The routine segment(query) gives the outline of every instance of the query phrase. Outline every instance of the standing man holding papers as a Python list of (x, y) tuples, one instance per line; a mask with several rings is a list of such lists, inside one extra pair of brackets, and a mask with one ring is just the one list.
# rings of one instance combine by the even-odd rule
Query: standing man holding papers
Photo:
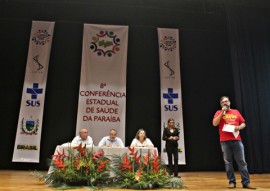
[(250, 179), (246, 161), (245, 160), (244, 152), (244, 148), (239, 131), (246, 127), (245, 120), (238, 110), (230, 108), (230, 102), (229, 97), (223, 95), (220, 99), (221, 110), (218, 110), (215, 114), (213, 120), (213, 126), (219, 126), (219, 131), (221, 148), (223, 153), (223, 157), (225, 164), (226, 173), (229, 180), (229, 188), (236, 188), (236, 180), (234, 172), (233, 163), (233, 157), (237, 163), (238, 167), (242, 180), (242, 184), (243, 188), (250, 189), (257, 189), (250, 186)]

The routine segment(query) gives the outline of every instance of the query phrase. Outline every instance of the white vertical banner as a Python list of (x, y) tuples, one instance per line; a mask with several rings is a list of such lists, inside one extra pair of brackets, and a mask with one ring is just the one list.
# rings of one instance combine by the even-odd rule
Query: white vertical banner
[[(184, 135), (183, 119), (182, 100), (181, 90), (180, 67), (179, 42), (179, 33), (178, 29), (157, 28), (158, 34), (159, 52), (160, 66), (160, 73), (161, 95), (161, 136), (164, 128), (167, 127), (167, 122), (169, 118), (173, 118), (175, 121), (175, 126), (180, 129), (180, 140), (178, 141), (179, 155), (178, 160), (178, 164), (186, 164), (185, 156)], [(165, 149), (165, 141), (164, 142), (161, 137), (161, 156), (164, 162), (168, 163), (167, 155)]]
[(89, 24), (84, 24), (83, 43), (82, 52), (81, 75), (77, 118), (76, 135), (82, 127), (89, 130), (89, 134), (93, 139), (94, 143), (96, 146), (103, 136), (108, 135), (110, 129), (116, 129), (118, 132), (117, 136), (121, 138), (125, 143), (125, 122), (126, 100), (126, 73), (127, 57), (128, 35), (128, 26), (103, 25)]
[(40, 148), (40, 143), (42, 128), (43, 115), (45, 96), (46, 85), (49, 62), (54, 28), (54, 22), (32, 21), (32, 26), (29, 44), (28, 56), (27, 60), (25, 76), (18, 123), (12, 162), (28, 162), (37, 163), (39, 162)]

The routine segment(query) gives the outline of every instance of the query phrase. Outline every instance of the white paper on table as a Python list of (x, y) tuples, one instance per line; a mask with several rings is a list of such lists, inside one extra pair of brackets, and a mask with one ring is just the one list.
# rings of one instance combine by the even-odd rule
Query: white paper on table
[(222, 131), (228, 132), (232, 132), (236, 139), (238, 137), (239, 133), (239, 131), (235, 131), (235, 127), (237, 126), (227, 124), (226, 123), (223, 127)]

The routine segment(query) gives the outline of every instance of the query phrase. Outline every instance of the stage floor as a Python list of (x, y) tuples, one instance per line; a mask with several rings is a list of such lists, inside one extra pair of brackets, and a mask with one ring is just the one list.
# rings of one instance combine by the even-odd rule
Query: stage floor
[[(38, 191), (48, 191), (57, 190), (54, 188), (50, 188), (37, 178), (31, 175), (31, 171), (24, 171), (4, 170), (0, 170), (0, 191)], [(187, 191), (197, 190), (208, 191), (228, 191), (227, 185), (227, 181), (226, 177), (225, 172), (184, 172), (179, 174), (184, 182), (186, 188), (180, 190)], [(270, 191), (270, 174), (251, 174), (251, 185), (257, 188), (258, 191), (262, 191), (266, 190)], [(236, 173), (237, 179), (237, 189), (233, 190), (243, 190), (247, 191), (247, 189), (243, 189), (241, 185), (241, 180), (239, 174), (240, 173)], [(78, 189), (72, 189), (67, 191), (87, 191), (91, 190), (87, 188), (82, 188)], [(129, 189), (105, 189), (111, 191), (132, 191)], [(173, 188), (168, 190), (173, 191)], [(166, 190), (165, 188), (160, 190)]]

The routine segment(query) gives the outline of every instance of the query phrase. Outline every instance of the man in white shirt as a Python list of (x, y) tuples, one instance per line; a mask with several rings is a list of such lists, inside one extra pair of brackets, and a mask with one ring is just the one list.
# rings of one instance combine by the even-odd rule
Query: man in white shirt
[(72, 140), (71, 144), (74, 145), (80, 145), (82, 142), (82, 145), (90, 146), (94, 146), (92, 138), (89, 136), (88, 135), (88, 130), (83, 128), (83, 130), (82, 128), (79, 132), (79, 136), (77, 136)]
[(98, 145), (100, 147), (105, 147), (103, 146), (110, 147), (119, 147), (123, 148), (124, 146), (124, 144), (122, 140), (120, 139), (122, 138), (116, 137), (117, 133), (118, 132), (114, 129), (111, 129), (109, 133), (109, 136), (106, 136), (102, 138)]

